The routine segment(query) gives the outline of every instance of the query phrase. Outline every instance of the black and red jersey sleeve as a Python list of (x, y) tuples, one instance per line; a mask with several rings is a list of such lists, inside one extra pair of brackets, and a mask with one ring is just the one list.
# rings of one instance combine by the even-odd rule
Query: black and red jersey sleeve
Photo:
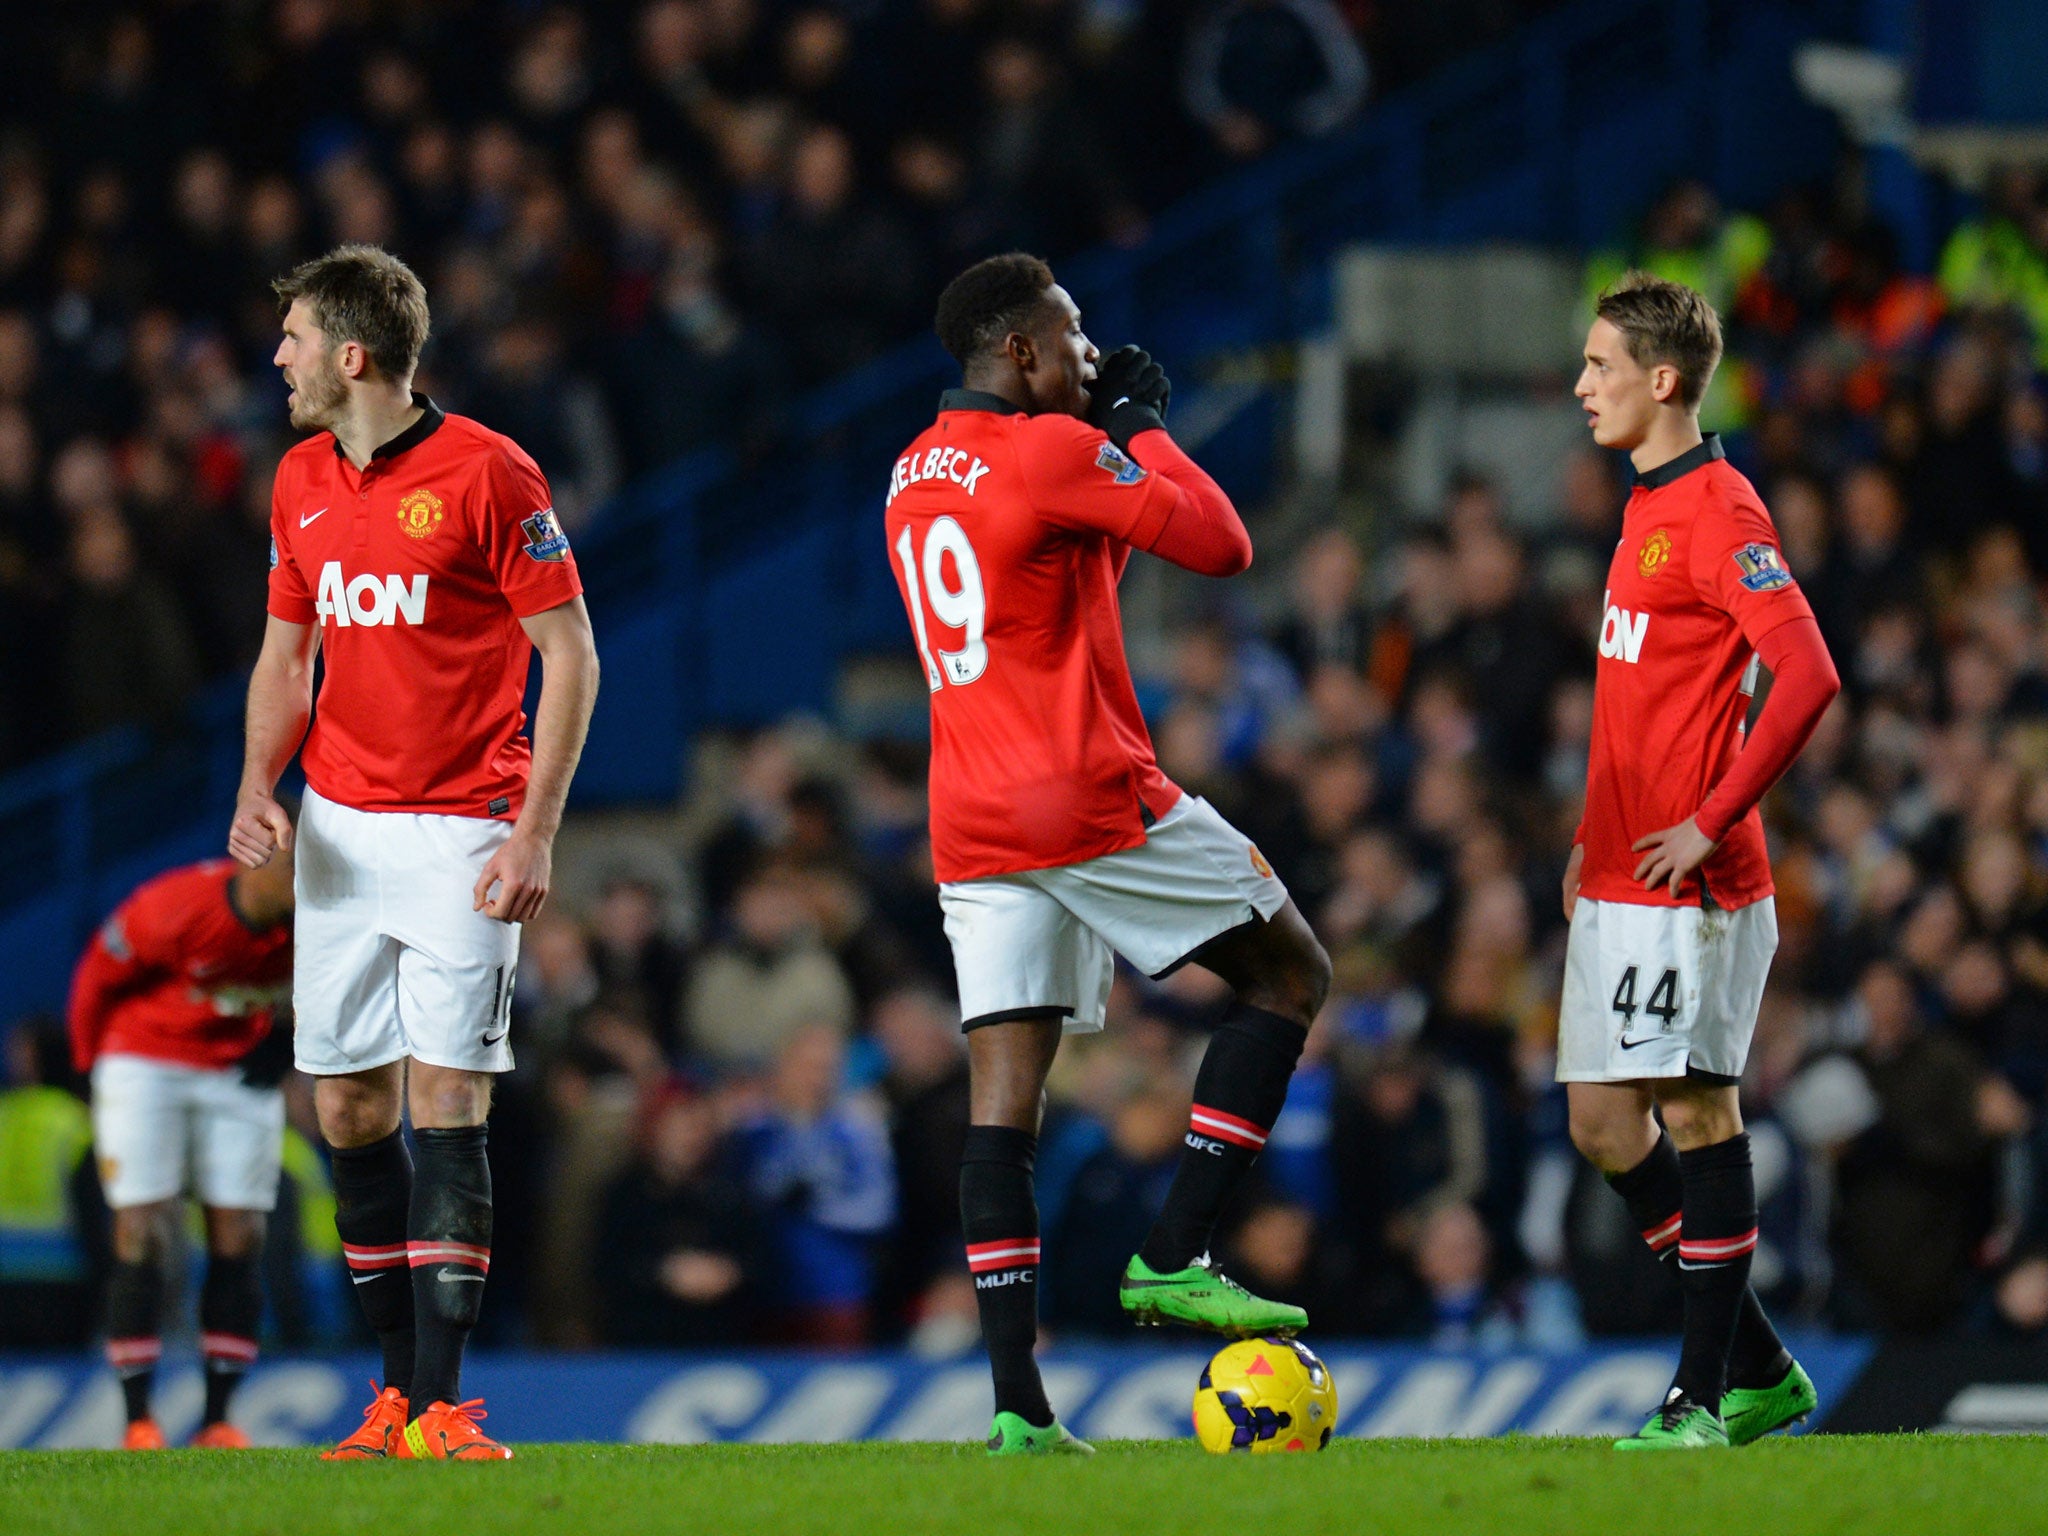
[(580, 578), (570, 546), (552, 507), (552, 496), (545, 477), (532, 459), (515, 445), (507, 442), (487, 456), (476, 490), (477, 537), (486, 562), (515, 614), (526, 618), (570, 601), (582, 593)]
[(1733, 486), (1723, 481), (1706, 486), (1694, 523), (1690, 555), (1690, 576), (1700, 599), (1734, 618), (1752, 648), (1775, 628), (1794, 619), (1814, 617), (1809, 603), (1784, 561), (1776, 530), (1760, 501), (1739, 480)]

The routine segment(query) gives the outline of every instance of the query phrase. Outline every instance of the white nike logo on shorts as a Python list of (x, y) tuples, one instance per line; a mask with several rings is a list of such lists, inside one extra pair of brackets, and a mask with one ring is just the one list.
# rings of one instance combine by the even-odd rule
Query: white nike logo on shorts
[(329, 508), (324, 506), (318, 511), (310, 515), (302, 515), (300, 526), (303, 529), (322, 516)]

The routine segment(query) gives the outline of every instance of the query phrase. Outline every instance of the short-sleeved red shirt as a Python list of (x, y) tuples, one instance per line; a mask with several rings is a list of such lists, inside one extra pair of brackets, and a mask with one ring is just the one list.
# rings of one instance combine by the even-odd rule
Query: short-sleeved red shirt
[(323, 797), (358, 809), (504, 818), (518, 815), (531, 763), (522, 704), (533, 647), (518, 621), (574, 599), (582, 591), (576, 564), (554, 514), (548, 485), (535, 463), (510, 439), (417, 396), (425, 415), (357, 471), (326, 431), (294, 447), (281, 462), (274, 481), (269, 613), (290, 623), (321, 624), (325, 677), (301, 760), (309, 783)]
[[(1636, 480), (1610, 571), (1599, 644), (1579, 894), (1591, 899), (1659, 906), (1700, 906), (1701, 879), (1688, 877), (1675, 901), (1663, 884), (1651, 891), (1634, 879), (1635, 840), (1693, 817), (1740, 752), (1757, 643), (1784, 622), (1812, 617), (1810, 606), (1784, 563), (1773, 523), (1749, 480), (1725, 462), (1718, 439), (1710, 435), (1699, 447)], [(1698, 871), (1714, 904), (1732, 911), (1773, 893), (1761, 815), (1752, 807)]]
[(82, 1070), (104, 1053), (130, 1054), (206, 1069), (226, 1068), (246, 1056), (272, 1029), (275, 1005), (287, 994), (292, 973), (292, 925), (288, 920), (263, 931), (252, 930), (232, 907), (228, 885), (238, 866), (220, 858), (170, 870), (138, 887), (104, 922), (75, 969), (68, 1006), (73, 1058)]
[(896, 461), (886, 497), (888, 549), (931, 691), (930, 821), (935, 875), (943, 882), (1070, 864), (1141, 845), (1149, 822), (1170, 810), (1182, 793), (1160, 770), (1128, 671), (1117, 588), (1131, 548), (1151, 548), (1178, 500), (1166, 474), (1144, 467), (1085, 421), (1059, 414), (1027, 416), (1000, 398), (967, 389), (947, 392), (935, 421)]

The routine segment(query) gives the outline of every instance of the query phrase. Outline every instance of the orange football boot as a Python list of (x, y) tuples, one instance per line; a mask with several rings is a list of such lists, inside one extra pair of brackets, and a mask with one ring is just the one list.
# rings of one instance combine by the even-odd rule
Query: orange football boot
[(222, 1421), (203, 1426), (194, 1437), (190, 1444), (195, 1448), (234, 1450), (250, 1449), (251, 1443), (247, 1435), (238, 1428), (226, 1422)]
[(436, 1402), (405, 1428), (404, 1441), (413, 1459), (503, 1460), (512, 1458), (512, 1451), (483, 1434), (476, 1421), (486, 1417), (482, 1399), (473, 1399), (458, 1405)]
[(393, 1386), (378, 1390), (376, 1381), (370, 1383), (377, 1396), (364, 1411), (363, 1425), (333, 1449), (321, 1453), (322, 1460), (409, 1459), (410, 1453), (404, 1444), (404, 1432), (409, 1413), (408, 1399)]
[(161, 1450), (167, 1448), (167, 1441), (161, 1429), (153, 1419), (146, 1418), (130, 1422), (126, 1427), (123, 1442), (123, 1450)]

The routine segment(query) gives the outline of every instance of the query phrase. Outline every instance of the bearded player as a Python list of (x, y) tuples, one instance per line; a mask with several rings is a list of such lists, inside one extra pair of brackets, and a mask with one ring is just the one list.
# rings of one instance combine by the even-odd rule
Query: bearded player
[[(1597, 444), (1629, 453), (1636, 477), (1610, 572), (1600, 639), (1585, 815), (1564, 877), (1563, 905), (1570, 927), (1559, 1031), (1557, 1078), (1567, 1084), (1572, 1139), (1622, 1196), (1651, 1251), (1679, 1265), (1685, 1331), (1676, 1377), (1663, 1404), (1620, 1449), (1676, 1449), (1748, 1443), (1810, 1413), (1818, 1401), (1810, 1378), (1782, 1346), (1748, 1281), (1758, 1227), (1754, 1182), (1738, 1089), (1777, 937), (1773, 888), (1758, 803), (1800, 752), (1841, 685), (1808, 603), (1783, 562), (1774, 525), (1755, 491), (1698, 425), (1698, 406), (1722, 352), (1718, 317), (1703, 297), (1682, 285), (1631, 272), (1600, 297), (1577, 388)], [(1759, 659), (1773, 674), (1773, 688), (1746, 742), (1743, 734)]]
[(188, 1184), (203, 1208), (207, 1263), (199, 1304), (206, 1398), (196, 1447), (247, 1448), (248, 1437), (228, 1420), (232, 1396), (257, 1357), (262, 1295), (258, 1271), (267, 1215), (276, 1205), (286, 1115), (281, 1084), (290, 1045), (274, 1032), (275, 1006), (288, 991), (292, 972), (293, 872), (288, 854), (252, 871), (221, 858), (167, 871), (138, 887), (104, 922), (74, 969), (67, 1019), (74, 1066), (91, 1074), (94, 1145), (112, 1221), (114, 1264), (107, 1291), (107, 1358), (120, 1380), (126, 1409), (125, 1449), (161, 1449), (167, 1444), (150, 1406), (159, 1355), (167, 1260), (174, 1251)]
[(1170, 388), (1161, 368), (1133, 346), (1101, 360), (1071, 299), (1040, 259), (1012, 253), (970, 267), (940, 297), (936, 329), (963, 370), (963, 387), (943, 395), (936, 420), (897, 461), (887, 493), (887, 541), (931, 694), (930, 821), (934, 863), (969, 1041), (972, 1099), (960, 1181), (964, 1236), (996, 1389), (991, 1453), (1088, 1450), (1055, 1420), (1033, 1357), (1040, 1239), (1032, 1173), (1044, 1085), (1063, 1032), (1101, 1029), (1117, 952), (1154, 977), (1193, 960), (1225, 978), (1236, 994), (1200, 1065), (1185, 1148), (1162, 1213), (1119, 1286), (1123, 1308), (1139, 1323), (1172, 1321), (1236, 1336), (1305, 1327), (1301, 1309), (1252, 1297), (1218, 1270), (1206, 1251), (1219, 1211), (1264, 1144), (1329, 981), (1329, 960), (1262, 855), (1204, 801), (1185, 794), (1159, 771), (1125, 659), (1116, 588), (1134, 548), (1208, 576), (1231, 577), (1250, 565), (1251, 543), (1230, 501), (1163, 430)]
[[(462, 1351), (480, 1308), (489, 1266), (493, 1212), (485, 1127), (493, 1075), (512, 1069), (509, 1018), (520, 923), (538, 914), (549, 890), (552, 846), (596, 694), (598, 666), (579, 578), (540, 470), (510, 439), (441, 409), (410, 385), (430, 321), (423, 287), (404, 263), (376, 248), (350, 244), (303, 265), (274, 285), (285, 314), (276, 362), (289, 386), (292, 425), (314, 435), (284, 456), (274, 484), (268, 629), (248, 693), (246, 762), (228, 848), (252, 869), (292, 844), (293, 830), (272, 790), (296, 751), (307, 779), (296, 853), (296, 1065), (313, 1077), (320, 1130), (332, 1149), (339, 1232), (357, 1297), (383, 1348), (385, 1379), (359, 1430), (326, 1456), (503, 1459), (511, 1453), (481, 1432), (481, 1401), (460, 1398)], [(545, 671), (529, 745), (521, 701), (535, 650)], [(326, 663), (317, 716), (308, 730), (315, 653)], [(409, 1107), (417, 1166), (399, 1126)]]

